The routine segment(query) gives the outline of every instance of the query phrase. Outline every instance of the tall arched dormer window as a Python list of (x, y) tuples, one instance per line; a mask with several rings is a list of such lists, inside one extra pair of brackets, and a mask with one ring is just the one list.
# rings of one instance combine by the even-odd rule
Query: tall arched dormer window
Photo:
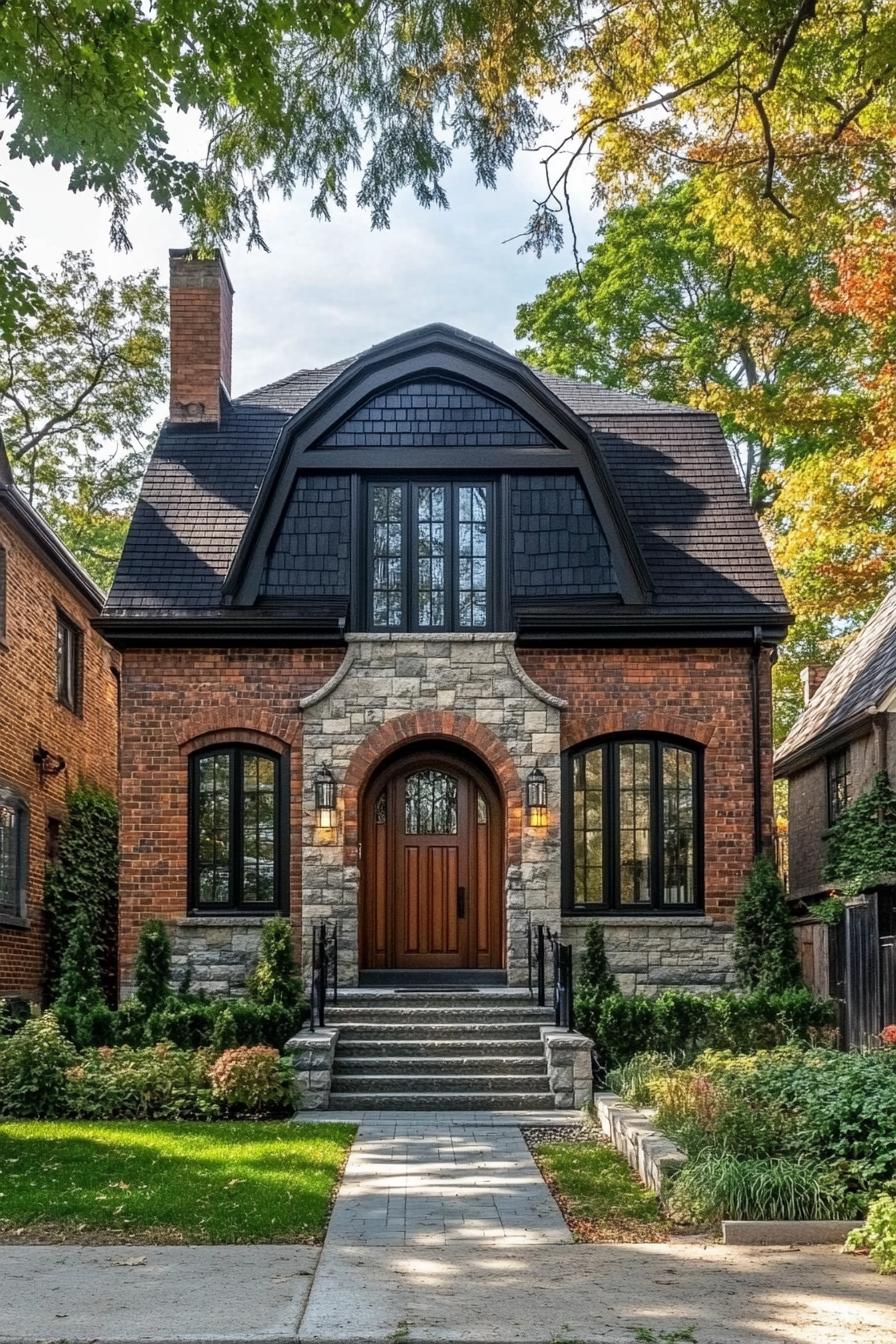
[(196, 751), (189, 757), (189, 901), (192, 912), (211, 915), (271, 913), (283, 907), (286, 867), (284, 849), (287, 830), (285, 819), (286, 793), (281, 759), (276, 754), (253, 746), (227, 745)]
[(29, 817), (27, 805), (20, 795), (0, 784), (0, 918), (5, 917), (10, 923), (22, 921), (26, 916), (28, 853), (28, 823)]
[(702, 840), (702, 752), (689, 743), (635, 733), (593, 742), (568, 752), (564, 785), (564, 895), (566, 908), (581, 912), (648, 913), (682, 914), (703, 908)]

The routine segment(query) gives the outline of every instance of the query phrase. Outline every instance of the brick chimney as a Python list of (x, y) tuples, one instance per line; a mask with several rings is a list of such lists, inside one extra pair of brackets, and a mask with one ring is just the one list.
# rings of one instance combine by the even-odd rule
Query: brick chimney
[(830, 669), (826, 665), (812, 664), (802, 668), (800, 674), (804, 706), (808, 705), (824, 681)]
[(171, 249), (170, 255), (170, 420), (174, 423), (220, 423), (222, 389), (229, 396), (231, 380), (232, 303), (233, 289), (224, 263), (218, 252), (210, 259), (196, 259), (188, 249)]

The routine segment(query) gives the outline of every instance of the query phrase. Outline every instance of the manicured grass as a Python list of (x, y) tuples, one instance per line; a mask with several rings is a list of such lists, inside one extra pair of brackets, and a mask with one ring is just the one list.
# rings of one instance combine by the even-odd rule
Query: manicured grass
[(7, 1241), (47, 1240), (176, 1243), (315, 1242), (322, 1240), (331, 1204), (355, 1127), (341, 1124), (294, 1125), (284, 1122), (43, 1122), (0, 1122), (0, 1236)]
[(611, 1148), (597, 1141), (584, 1143), (545, 1142), (534, 1145), (533, 1153), (542, 1172), (575, 1235), (582, 1241), (655, 1241), (667, 1239), (669, 1229), (661, 1211), (658, 1198), (634, 1177), (624, 1159)]

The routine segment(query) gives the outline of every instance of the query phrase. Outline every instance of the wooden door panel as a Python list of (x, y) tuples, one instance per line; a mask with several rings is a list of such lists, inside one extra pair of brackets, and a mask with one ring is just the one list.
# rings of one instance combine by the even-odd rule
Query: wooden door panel
[[(449, 969), (499, 967), (503, 964), (503, 916), (500, 871), (500, 807), (477, 777), (446, 756), (419, 754), (403, 768), (395, 768), (375, 786), (365, 812), (366, 839), (363, 846), (362, 966), (416, 969)], [(463, 888), (462, 914), (457, 893)]]

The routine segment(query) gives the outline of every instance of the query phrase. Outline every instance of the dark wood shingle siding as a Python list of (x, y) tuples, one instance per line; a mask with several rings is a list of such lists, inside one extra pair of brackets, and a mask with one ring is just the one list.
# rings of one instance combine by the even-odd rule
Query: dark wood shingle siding
[(331, 597), (349, 594), (350, 589), (351, 525), (351, 479), (347, 474), (335, 475), (313, 475), (299, 479), (268, 561), (261, 587), (261, 596), (275, 598)]
[(473, 388), (442, 381), (408, 382), (373, 398), (361, 407), (322, 442), (322, 448), (384, 448), (475, 447), (549, 447), (543, 434), (513, 410)]
[(568, 596), (614, 593), (617, 589), (609, 548), (581, 484), (572, 474), (521, 476), (512, 481), (510, 492), (510, 510), (511, 590), (514, 597)]

